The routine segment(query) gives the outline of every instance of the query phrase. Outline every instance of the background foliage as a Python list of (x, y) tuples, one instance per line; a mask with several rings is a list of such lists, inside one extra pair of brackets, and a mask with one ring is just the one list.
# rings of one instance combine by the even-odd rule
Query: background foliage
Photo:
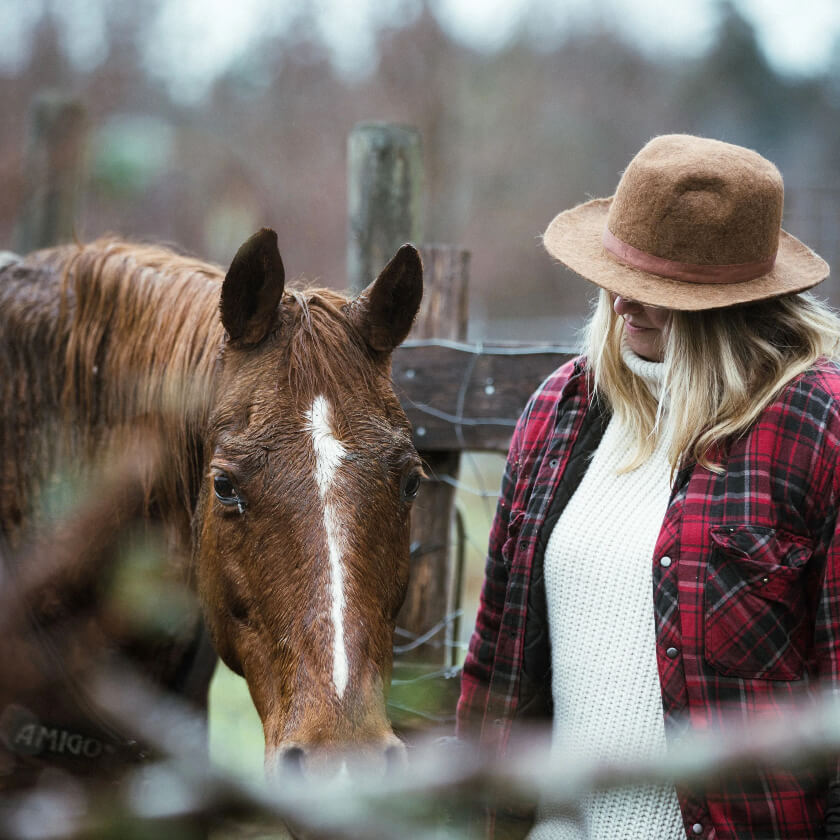
[[(786, 226), (833, 262), (837, 257), (835, 221), (840, 203), (840, 60), (814, 76), (785, 77), (766, 59), (750, 21), (734, 3), (710, 0), (713, 31), (703, 52), (655, 54), (643, 41), (630, 41), (606, 15), (572, 20), (565, 29), (549, 26), (548, 4), (523, 0), (522, 23), (492, 48), (470, 49), (441, 24), (440, 4), (430, 0), (389, 0), (376, 20), (363, 20), (354, 3), (333, 3), (333, 14), (319, 16), (320, 3), (279, 3), (270, 16), (260, 16), (245, 2), (237, 20), (250, 36), (207, 43), (197, 16), (217, 14), (224, 4), (179, 4), (192, 12), (176, 19), (164, 0), (81, 0), (24, 4), (6, 2), (0, 29), (28, 26), (25, 52), (0, 64), (0, 247), (11, 246), (22, 189), (27, 108), (36, 92), (53, 87), (77, 93), (89, 111), (91, 133), (86, 186), (78, 214), (77, 235), (86, 239), (107, 231), (166, 240), (225, 264), (246, 235), (265, 223), (277, 227), (288, 270), (343, 288), (346, 232), (345, 142), (354, 123), (373, 118), (415, 124), (422, 131), (427, 177), (426, 240), (458, 244), (472, 251), (471, 307), (472, 337), (565, 339), (587, 309), (588, 283), (560, 273), (543, 252), (538, 237), (555, 212), (593, 196), (610, 194), (629, 159), (652, 135), (673, 131), (701, 133), (755, 148), (780, 166), (787, 184)], [(824, 291), (838, 299), (833, 280)]]

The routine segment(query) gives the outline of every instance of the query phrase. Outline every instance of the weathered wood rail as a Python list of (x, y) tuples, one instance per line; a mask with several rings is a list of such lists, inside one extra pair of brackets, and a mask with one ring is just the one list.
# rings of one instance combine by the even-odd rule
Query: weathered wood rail
[(410, 339), (395, 351), (393, 362), (393, 380), (402, 404), (414, 427), (415, 445), (423, 452), (478, 450), (506, 452), (516, 421), (536, 387), (554, 370), (575, 355), (569, 347), (516, 344), (469, 344), (439, 340)]

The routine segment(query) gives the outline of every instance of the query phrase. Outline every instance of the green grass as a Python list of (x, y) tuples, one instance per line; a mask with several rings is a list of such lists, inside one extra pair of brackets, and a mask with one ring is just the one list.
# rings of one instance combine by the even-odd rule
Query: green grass
[(236, 774), (252, 780), (261, 780), (263, 776), (264, 737), (261, 724), (244, 680), (219, 661), (210, 688), (209, 736), (211, 761)]

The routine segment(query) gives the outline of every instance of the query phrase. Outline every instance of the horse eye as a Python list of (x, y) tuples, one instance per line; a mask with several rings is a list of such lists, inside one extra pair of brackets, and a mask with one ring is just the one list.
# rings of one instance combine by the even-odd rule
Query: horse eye
[(216, 496), (222, 504), (229, 505), (240, 505), (241, 501), (236, 489), (228, 476), (222, 473), (217, 473), (214, 477), (214, 489)]
[(412, 472), (405, 480), (402, 490), (402, 498), (406, 501), (411, 501), (416, 497), (420, 487), (421, 481), (421, 475), (417, 472)]

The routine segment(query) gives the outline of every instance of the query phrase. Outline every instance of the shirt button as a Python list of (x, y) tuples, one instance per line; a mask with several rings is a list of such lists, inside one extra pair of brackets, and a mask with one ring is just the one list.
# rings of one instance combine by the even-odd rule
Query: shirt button
[(703, 828), (702, 824), (698, 823), (695, 823), (692, 827), (692, 831), (695, 835), (699, 835), (703, 832)]
[(554, 459), (550, 460), (549, 465), (552, 469), (556, 469), (559, 463), (559, 459)]
[(667, 555), (660, 558), (660, 565), (667, 568), (671, 565), (672, 561), (673, 560)]
[[(670, 647), (666, 649), (666, 654), (669, 658), (673, 659), (678, 656), (678, 649), (675, 647)], [(701, 829), (702, 831), (702, 826)]]

